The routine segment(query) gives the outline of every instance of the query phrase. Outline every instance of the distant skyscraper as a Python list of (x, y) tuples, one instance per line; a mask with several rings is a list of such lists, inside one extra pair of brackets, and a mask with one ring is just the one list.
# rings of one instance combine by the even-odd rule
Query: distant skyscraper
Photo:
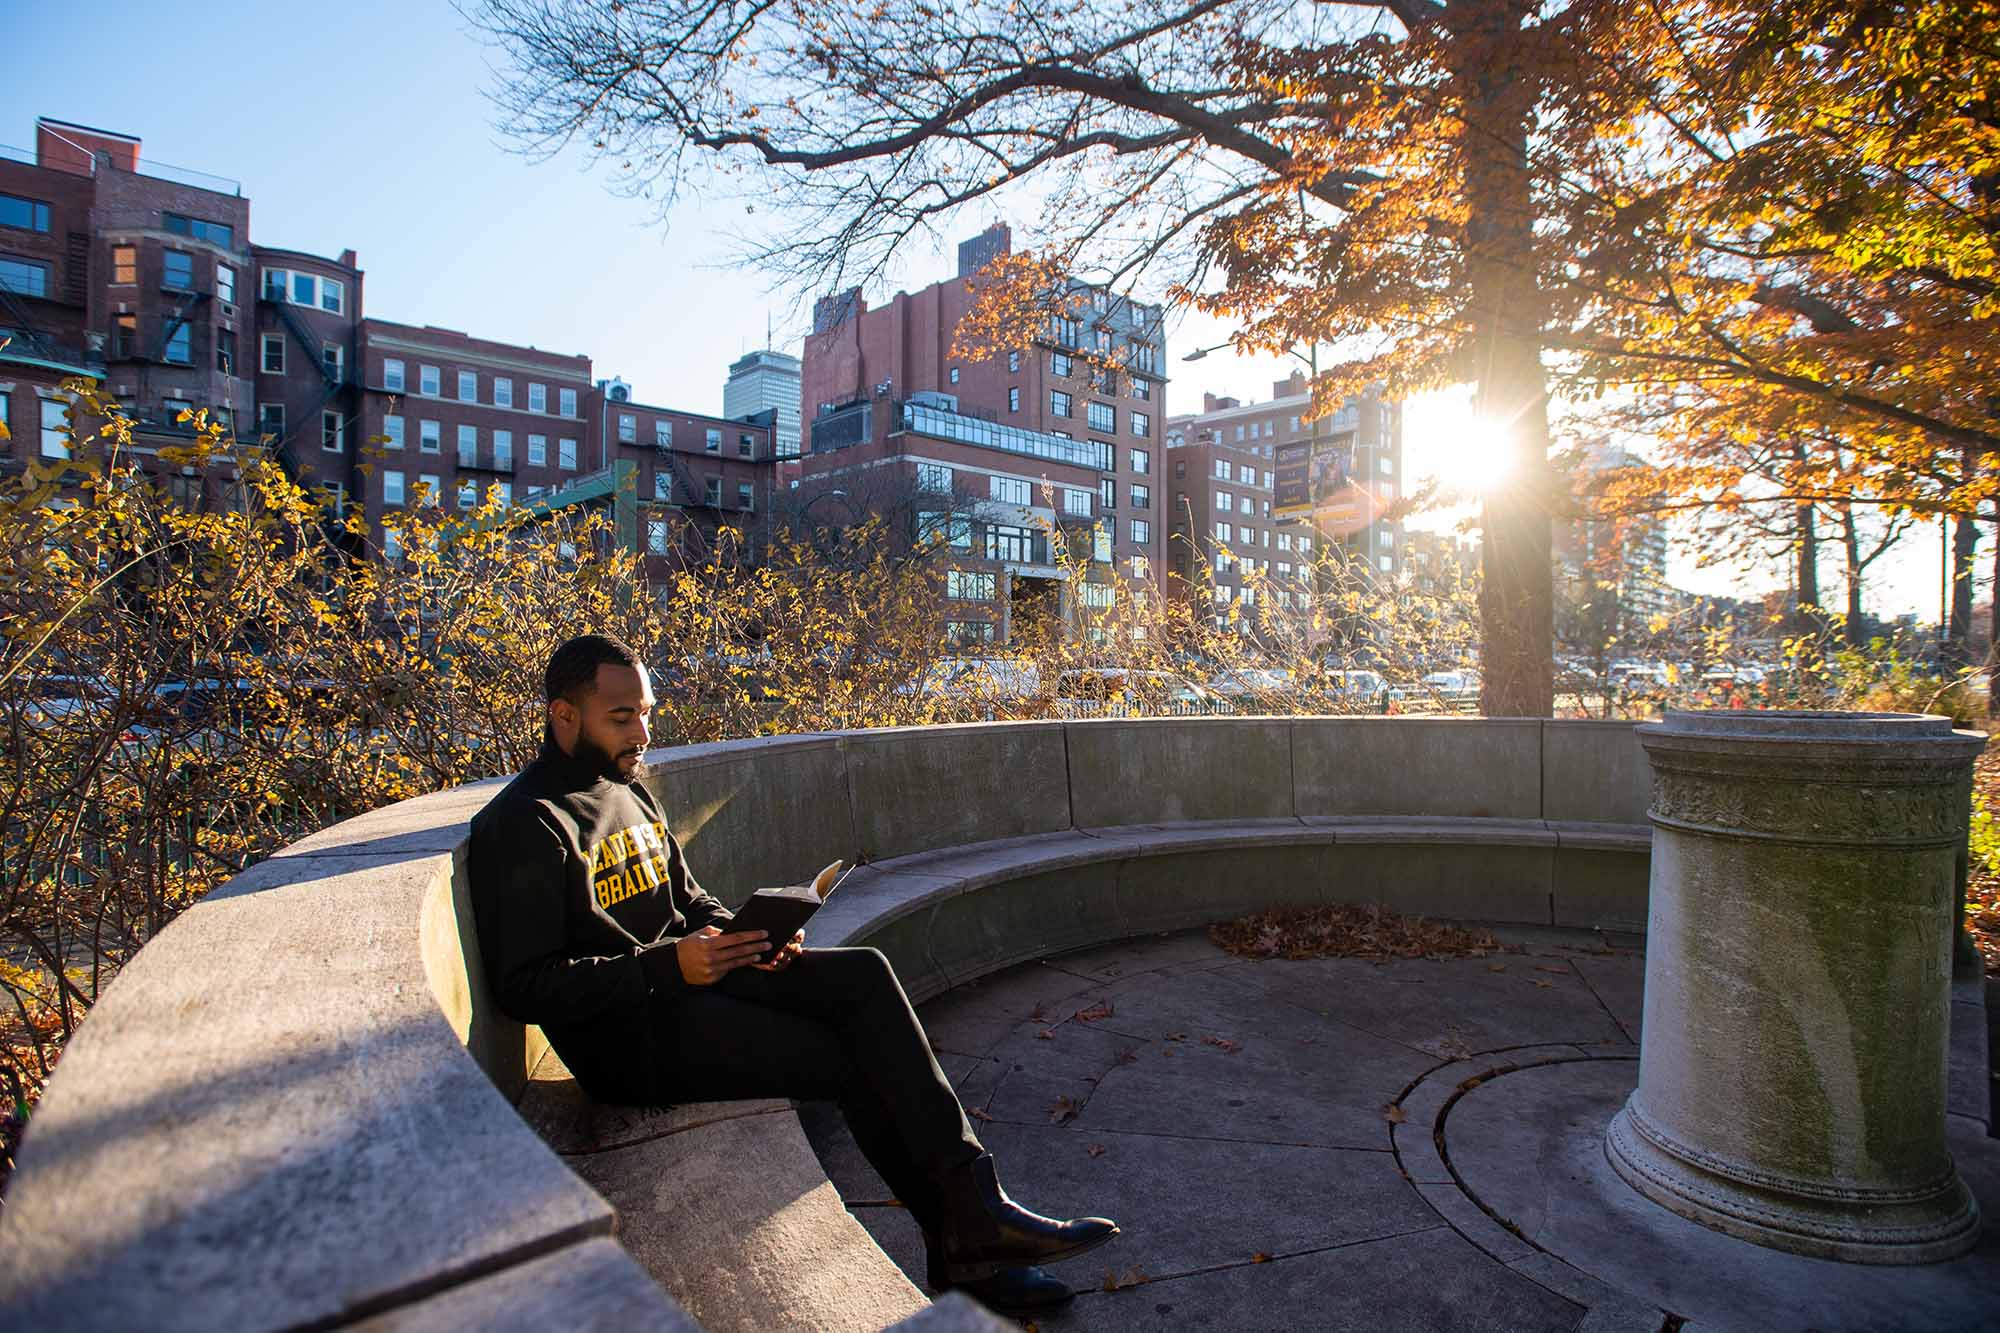
[(995, 223), (982, 233), (958, 244), (958, 272), (960, 277), (974, 277), (988, 262), (1011, 251), (1011, 231), (1006, 223)]
[(731, 365), (724, 392), (724, 415), (737, 420), (770, 409), (776, 412), (775, 448), (778, 459), (792, 459), (800, 456), (801, 361), (797, 357), (765, 348), (748, 354)]

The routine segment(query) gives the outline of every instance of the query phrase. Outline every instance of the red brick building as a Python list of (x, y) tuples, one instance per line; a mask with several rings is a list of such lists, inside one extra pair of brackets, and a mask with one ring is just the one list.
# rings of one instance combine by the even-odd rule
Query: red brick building
[[(1015, 611), (1031, 604), (1068, 613), (1078, 599), (1105, 605), (1114, 577), (1157, 595), (1163, 536), (1161, 478), (1165, 392), (1162, 311), (1081, 286), (1073, 288), (1075, 318), (1057, 319), (1031, 349), (971, 361), (952, 356), (955, 330), (974, 301), (977, 268), (1010, 244), (1006, 227), (1000, 225), (960, 246), (959, 275), (871, 309), (857, 288), (818, 302), (802, 366), (802, 503), (837, 489), (868, 513), (911, 524), (911, 539), (941, 531), (953, 549), (947, 594), (964, 603), (960, 632), (969, 640), (1006, 641)], [(1075, 588), (1049, 547), (1051, 526), (1092, 556), (1082, 588)], [(1098, 374), (1084, 362), (1085, 351), (1112, 357), (1124, 369)]]
[[(1311, 397), (1303, 373), (1273, 384), (1274, 399), (1256, 404), (1205, 393), (1203, 412), (1176, 417), (1167, 423), (1170, 515), (1167, 568), (1169, 596), (1202, 599), (1222, 618), (1231, 602), (1249, 607), (1260, 594), (1247, 574), (1262, 573), (1263, 593), (1282, 610), (1309, 608), (1314, 591), (1309, 574), (1315, 547), (1332, 541), (1385, 581), (1403, 569), (1403, 529), (1392, 513), (1403, 480), (1401, 406), (1371, 394), (1349, 401), (1328, 418), (1306, 420)], [(1304, 473), (1315, 454), (1333, 466), (1317, 480), (1301, 475), (1296, 482), (1310, 497), (1310, 511), (1296, 499), (1287, 506), (1285, 469), (1289, 463)], [(1237, 623), (1247, 630), (1255, 618), (1246, 613)]]
[[(705, 549), (721, 523), (744, 528), (770, 509), (773, 466), (770, 420), (735, 421), (634, 404), (622, 382), (593, 380), (591, 359), (364, 316), (364, 275), (352, 249), (335, 258), (250, 243), (250, 206), (234, 181), (147, 163), (137, 138), (44, 119), (31, 160), (0, 154), (0, 337), (0, 416), (13, 438), (0, 443), (0, 471), (66, 455), (64, 378), (84, 376), (101, 382), (135, 422), (134, 450), (143, 463), (194, 438), (181, 413), (205, 407), (243, 439), (261, 438), (292, 477), (367, 508), (372, 549), (389, 547), (383, 512), (414, 503), (423, 484), (434, 504), (467, 509), (494, 484), (511, 503), (555, 492), (622, 459), (636, 464), (647, 520), (636, 536), (657, 553)], [(227, 502), (233, 469), (165, 468), (170, 486), (190, 505)]]

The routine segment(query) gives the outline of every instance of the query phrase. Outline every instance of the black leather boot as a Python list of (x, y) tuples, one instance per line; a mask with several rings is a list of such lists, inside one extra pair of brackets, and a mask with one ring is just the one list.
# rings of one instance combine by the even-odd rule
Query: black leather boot
[(941, 1296), (952, 1289), (961, 1290), (988, 1308), (1004, 1314), (1025, 1315), (1047, 1310), (1071, 1301), (1076, 1294), (1069, 1286), (1038, 1266), (1013, 1266), (1001, 1268), (993, 1276), (954, 1283), (947, 1274), (941, 1238), (935, 1231), (926, 1230), (924, 1236), (927, 1252), (927, 1284), (935, 1295)]
[(982, 1154), (968, 1164), (952, 1169), (937, 1179), (941, 1208), (939, 1229), (945, 1276), (955, 1287), (993, 1277), (1003, 1269), (1051, 1262), (1079, 1255), (1115, 1237), (1120, 1229), (1111, 1220), (1095, 1217), (1067, 1220), (1052, 1219), (1029, 1211), (1008, 1198), (999, 1185), (991, 1154)]

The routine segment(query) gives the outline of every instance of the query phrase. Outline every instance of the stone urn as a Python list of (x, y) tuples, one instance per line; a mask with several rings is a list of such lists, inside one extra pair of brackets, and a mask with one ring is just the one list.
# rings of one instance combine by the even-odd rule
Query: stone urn
[(1976, 1244), (1980, 1214), (1946, 1147), (1946, 1091), (1951, 969), (1958, 902), (1957, 854), (1968, 822), (1971, 764), (1986, 740), (1939, 717), (1884, 713), (1684, 711), (1636, 728), (1651, 760), (1653, 832), (1640, 1084), (1608, 1128), (1604, 1151), (1618, 1174), (1645, 1197), (1704, 1225), (1773, 1248), (1849, 1262), (1909, 1264), (1951, 1259)]

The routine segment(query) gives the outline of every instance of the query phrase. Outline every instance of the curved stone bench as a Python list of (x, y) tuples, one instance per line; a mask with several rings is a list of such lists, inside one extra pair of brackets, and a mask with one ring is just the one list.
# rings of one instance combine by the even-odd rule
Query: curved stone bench
[[(983, 1315), (962, 1301), (927, 1304), (844, 1211), (784, 1103), (731, 1103), (644, 1114), (582, 1100), (539, 1036), (496, 1012), (480, 968), (463, 872), (467, 822), (498, 788), (492, 781), (389, 807), (316, 834), (241, 875), (179, 918), (129, 965), (74, 1040), (32, 1123), (0, 1223), (0, 1320), (51, 1328), (601, 1323), (608, 1327), (880, 1327), (909, 1317), (931, 1326), (978, 1327)], [(649, 776), (705, 885), (729, 902), (759, 885), (794, 881), (837, 854), (869, 862), (814, 922), (811, 939), (882, 947), (918, 999), (1028, 957), (1281, 903), (1356, 900), (1463, 919), (1644, 929), (1647, 764), (1629, 725), (1528, 720), (1228, 717), (966, 725), (761, 739), (656, 752)], [(772, 1166), (754, 1189), (713, 1177), (715, 1162), (750, 1158)]]

